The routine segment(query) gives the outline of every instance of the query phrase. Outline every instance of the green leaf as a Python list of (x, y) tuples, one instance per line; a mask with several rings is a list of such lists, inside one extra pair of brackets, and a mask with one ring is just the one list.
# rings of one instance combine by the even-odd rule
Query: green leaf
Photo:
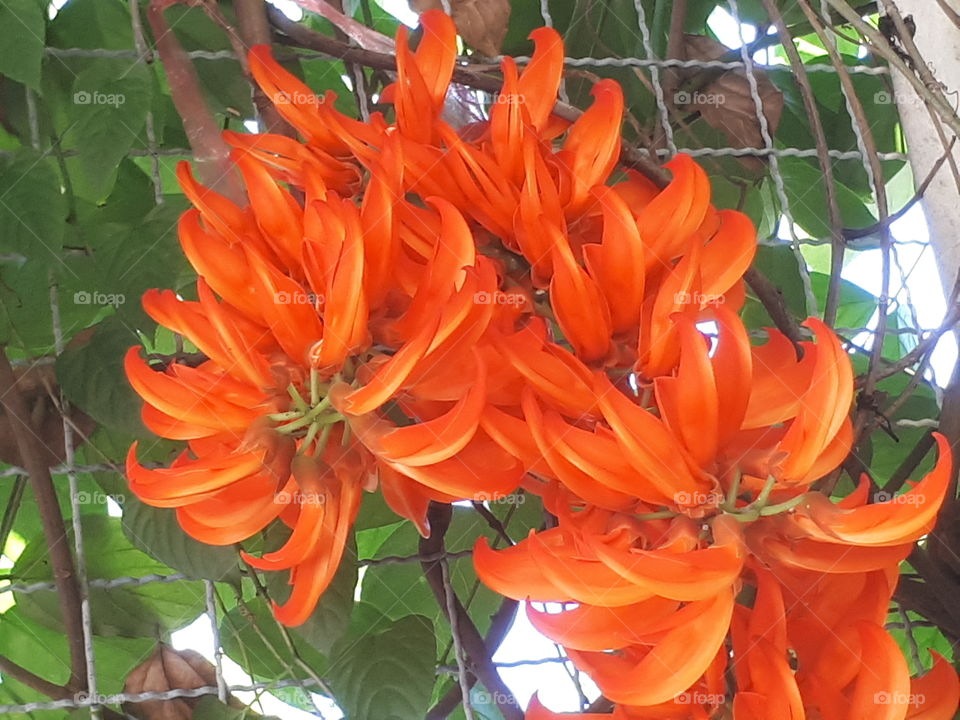
[[(808, 313), (805, 293), (796, 257), (790, 247), (783, 246), (759, 246), (754, 265), (782, 294), (787, 307), (796, 318), (805, 318)], [(774, 324), (760, 302), (749, 295), (743, 314), (743, 320), (748, 328), (769, 327)]]
[(403, 720), (425, 716), (434, 683), (434, 659), (436, 655), (436, 644), (431, 619), (422, 616), (412, 615), (398, 620), (380, 633), (366, 635), (359, 638), (346, 637), (332, 657), (331, 667), (327, 674), (338, 704), (350, 720)]
[[(269, 606), (260, 597), (247, 602), (245, 607), (239, 605), (228, 612), (221, 621), (220, 635), (224, 650), (228, 656), (246, 670), (254, 679), (267, 681), (293, 678), (308, 679), (310, 675), (297, 662), (287, 645)], [(316, 675), (324, 673), (327, 666), (327, 659), (299, 633), (296, 627), (286, 629), (299, 656)]]
[[(815, 238), (829, 238), (831, 234), (826, 198), (826, 188), (822, 171), (811, 163), (799, 158), (783, 158), (780, 162), (780, 167), (785, 183), (786, 194), (794, 220), (808, 233)], [(837, 200), (844, 228), (859, 228), (872, 226), (877, 220), (861, 199), (838, 179), (836, 182)]]
[(107, 198), (114, 185), (119, 165), (138, 138), (143, 129), (147, 113), (150, 108), (152, 81), (149, 70), (142, 65), (101, 61), (92, 64), (77, 76), (73, 83), (71, 100), (75, 106), (71, 115), (71, 125), (65, 133), (64, 145), (78, 150), (78, 155), (67, 159), (75, 194), (97, 203)]
[(119, 2), (105, 2), (101, 0), (70, 0), (58, 13), (49, 26), (49, 44), (54, 47), (95, 49), (130, 50), (135, 46), (127, 3)]
[[(110, 588), (92, 587), (90, 593), (91, 611), (94, 633), (106, 637), (156, 637), (189, 624), (203, 611), (205, 594), (201, 583), (180, 581), (169, 583), (151, 583)], [(138, 550), (124, 536), (119, 519), (102, 515), (82, 515), (82, 522), (88, 576), (91, 580), (171, 574), (172, 570)], [(31, 583), (51, 580), (52, 574), (45, 537), (39, 535), (32, 537), (10, 573), (17, 581)], [(24, 596), (15, 593), (18, 605), (28, 617), (60, 632), (63, 628), (56, 591), (44, 590)]]
[(35, 0), (6, 0), (0, 6), (0, 74), (22, 83), (39, 91), (43, 50), (46, 30), (42, 6)]
[[(435, 631), (442, 644), (449, 636), (449, 627), (417, 562), (368, 566), (363, 578), (361, 599), (394, 620), (412, 614), (422, 615), (435, 620)], [(452, 586), (464, 603), (478, 628), (483, 633), (489, 626), (491, 615), (499, 606), (503, 598), (480, 584), (469, 556), (449, 561)], [(491, 511), (505, 523), (509, 534), (514, 538), (524, 537), (529, 529), (540, 526), (542, 514), (540, 502), (531, 495), (509, 496), (506, 501), (489, 504)], [(451, 524), (446, 535), (446, 547), (451, 553), (472, 548), (478, 537), (484, 536), (492, 543), (496, 534), (474, 509), (454, 506)], [(398, 556), (405, 557), (418, 553), (419, 533), (411, 523), (405, 521), (376, 550), (374, 557)]]
[[(856, 328), (865, 327), (876, 309), (878, 300), (870, 293), (852, 282), (842, 279), (840, 285), (840, 293), (836, 327), (841, 328)], [(810, 272), (811, 286), (821, 308), (825, 306), (829, 283), (829, 275), (817, 272)]]
[(128, 495), (124, 498), (122, 524), (124, 533), (134, 546), (172, 568), (192, 579), (205, 579), (239, 584), (240, 580), (238, 555), (234, 548), (212, 546), (201, 543), (188, 536), (177, 523), (175, 512), (171, 509), (151, 507)]
[(239, 709), (231, 707), (219, 701), (215, 696), (203, 696), (193, 708), (191, 720), (254, 720), (279, 720), (274, 716), (262, 716), (249, 708)]
[[(22, 607), (17, 606), (0, 615), (0, 654), (27, 669), (53, 682), (66, 683), (69, 678), (69, 649), (65, 635), (25, 617)], [(155, 640), (148, 638), (104, 638), (94, 637), (94, 649), (99, 691), (106, 694), (121, 692), (126, 675), (142, 661), (155, 644)], [(4, 687), (10, 678), (4, 677)]]
[(56, 365), (58, 379), (67, 398), (100, 423), (107, 426), (143, 435), (148, 434), (140, 419), (141, 401), (127, 382), (123, 369), (123, 357), (128, 349), (139, 342), (138, 335), (112, 317), (100, 324), (89, 342), (67, 349), (58, 357)]
[(7, 157), (0, 157), (0, 252), (16, 253), (50, 262), (61, 249), (67, 212), (66, 200), (60, 189), (61, 181), (53, 160), (29, 149), (22, 149)]
[[(320, 652), (325, 653), (343, 636), (349, 625), (358, 575), (356, 546), (352, 537), (344, 551), (343, 558), (330, 585), (321, 597), (314, 611), (306, 622), (296, 628), (296, 632), (301, 636), (314, 648)], [(290, 592), (290, 587), (287, 581), (287, 573), (268, 573), (267, 584), (271, 599), (280, 604), (285, 602)], [(276, 533), (267, 531), (267, 548), (271, 550), (280, 547)], [(277, 523), (272, 528), (280, 528), (281, 524)]]

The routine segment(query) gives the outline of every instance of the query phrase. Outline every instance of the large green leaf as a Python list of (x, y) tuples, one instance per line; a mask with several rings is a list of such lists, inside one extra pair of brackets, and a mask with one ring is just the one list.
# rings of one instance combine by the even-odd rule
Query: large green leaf
[(0, 75), (4, 75), (37, 90), (39, 89), (43, 49), (46, 31), (42, 5), (36, 0), (5, 0), (0, 6)]
[(345, 637), (335, 649), (327, 676), (338, 703), (350, 720), (406, 720), (425, 716), (434, 683), (434, 659), (437, 653), (432, 621), (424, 616), (412, 615), (398, 620), (379, 633)]
[[(822, 171), (811, 163), (799, 158), (783, 158), (780, 162), (780, 169), (784, 178), (787, 197), (794, 220), (808, 233), (815, 238), (829, 238), (831, 233), (827, 208), (825, 183)], [(877, 220), (861, 199), (841, 182), (837, 179), (836, 184), (837, 200), (843, 224), (845, 228), (861, 228), (873, 225)]]
[(49, 44), (56, 47), (96, 49), (129, 50), (134, 47), (134, 42), (129, 12), (127, 3), (101, 0), (70, 0), (58, 13), (49, 26)]
[(128, 493), (124, 500), (122, 523), (124, 532), (133, 545), (144, 552), (192, 579), (204, 579), (223, 582), (240, 583), (239, 559), (235, 548), (211, 546), (201, 543), (188, 536), (177, 523), (175, 512), (171, 509), (149, 507)]
[(140, 420), (140, 400), (126, 381), (123, 369), (123, 357), (128, 348), (138, 343), (138, 337), (133, 331), (115, 319), (111, 318), (99, 325), (89, 342), (65, 350), (57, 360), (57, 377), (67, 398), (100, 423), (106, 426), (140, 434), (147, 434)]
[[(876, 309), (878, 300), (870, 293), (852, 282), (842, 279), (840, 283), (840, 291), (836, 327), (841, 328), (856, 328), (865, 327)], [(818, 302), (820, 308), (824, 307), (826, 300), (830, 278), (827, 274), (816, 272), (810, 272), (811, 285)]]
[(141, 134), (150, 105), (152, 82), (149, 70), (142, 65), (103, 60), (92, 64), (74, 79), (71, 98), (75, 107), (71, 115), (71, 123), (65, 134), (63, 142), (65, 146), (76, 149), (77, 155), (67, 159), (67, 165), (72, 178), (74, 192), (86, 199), (96, 202), (102, 201), (109, 195), (116, 179), (118, 166)]
[[(197, 582), (180, 581), (169, 583), (151, 583), (110, 588), (90, 588), (91, 612), (95, 634), (108, 637), (156, 637), (189, 624), (204, 610), (204, 586)], [(102, 515), (82, 515), (84, 545), (88, 576), (91, 580), (171, 574), (172, 570), (135, 548), (124, 536), (119, 519)], [(29, 583), (52, 580), (52, 573), (45, 538), (39, 535), (32, 537), (10, 573), (19, 581)], [(63, 628), (56, 591), (45, 590), (15, 597), (25, 616), (61, 632)]]
[[(16, 606), (0, 616), (0, 654), (21, 666), (53, 682), (64, 683), (69, 679), (69, 651), (66, 636), (26, 617), (21, 607)], [(126, 675), (149, 655), (156, 641), (149, 638), (105, 638), (95, 637), (94, 642), (94, 656), (96, 663), (98, 690), (103, 693), (121, 692)], [(9, 678), (4, 677), (4, 686)]]
[[(297, 661), (287, 644), (269, 606), (259, 597), (233, 609), (224, 616), (220, 626), (220, 636), (225, 653), (247, 671), (254, 679), (268, 681), (294, 678), (309, 679), (310, 675)], [(287, 629), (299, 658), (317, 675), (323, 674), (327, 665), (326, 658), (306, 641), (296, 628)]]
[(60, 251), (64, 235), (64, 224), (67, 214), (66, 201), (61, 190), (61, 181), (53, 160), (29, 149), (22, 149), (10, 156), (0, 156), (0, 252), (16, 253), (50, 262)]
[[(784, 246), (760, 246), (753, 264), (765, 277), (773, 283), (780, 292), (789, 311), (797, 318), (805, 318), (808, 313), (806, 296), (799, 270), (798, 262), (791, 248)], [(747, 328), (770, 327), (773, 323), (764, 307), (750, 295), (742, 315)]]

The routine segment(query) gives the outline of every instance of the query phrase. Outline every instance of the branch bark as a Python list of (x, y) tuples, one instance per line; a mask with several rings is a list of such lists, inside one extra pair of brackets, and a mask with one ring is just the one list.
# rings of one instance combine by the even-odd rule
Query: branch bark
[[(272, 41), (272, 34), (267, 14), (266, 4), (264, 0), (234, 0), (233, 6), (236, 14), (239, 34), (246, 51), (255, 45), (262, 44), (270, 45)], [(295, 137), (295, 131), (282, 117), (270, 100), (256, 83), (251, 81), (254, 102), (264, 132), (281, 134), (290, 137)]]
[(193, 64), (166, 20), (163, 10), (171, 4), (169, 0), (151, 0), (147, 10), (147, 18), (155, 39), (156, 48), (168, 79), (174, 104), (181, 118), (197, 165), (198, 173), (206, 186), (224, 195), (240, 206), (246, 206), (246, 197), (239, 177), (229, 156), (229, 148), (221, 136), (221, 131), (206, 102)]
[(76, 578), (74, 562), (67, 540), (67, 533), (50, 470), (44, 460), (45, 453), (29, 422), (30, 416), (7, 356), (5, 346), (0, 346), (0, 401), (6, 414), (25, 468), (29, 475), (31, 489), (40, 514), (44, 534), (48, 547), (53, 574), (69, 647), (71, 676), (67, 687), (74, 691), (87, 688), (87, 667), (81, 611), (81, 593)]
[[(459, 630), (461, 643), (472, 672), (493, 696), (494, 701), (505, 720), (523, 720), (523, 712), (516, 699), (500, 677), (492, 661), (488, 647), (460, 600), (454, 596), (452, 604), (456, 618), (451, 624)], [(432, 530), (430, 537), (420, 540), (419, 551), (422, 556), (445, 552), (444, 538), (452, 517), (452, 505), (431, 502), (428, 512), (429, 525)], [(440, 607), (450, 621), (451, 615), (447, 608), (447, 595), (443, 581), (442, 560), (433, 560), (420, 563), (427, 581)]]

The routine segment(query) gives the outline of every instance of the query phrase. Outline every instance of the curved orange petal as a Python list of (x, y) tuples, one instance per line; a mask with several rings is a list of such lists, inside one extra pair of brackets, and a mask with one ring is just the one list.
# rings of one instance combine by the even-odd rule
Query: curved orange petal
[(577, 665), (587, 670), (605, 696), (616, 702), (640, 706), (654, 705), (666, 702), (690, 688), (712, 663), (727, 634), (734, 605), (734, 594), (731, 587), (714, 597), (703, 601), (702, 610), (688, 622), (667, 632), (639, 661), (634, 663), (610, 655), (572, 650), (568, 653)]
[(910, 689), (911, 703), (906, 716), (908, 720), (952, 720), (960, 706), (960, 681), (954, 668), (941, 654), (931, 650), (934, 662), (931, 670), (923, 676), (912, 680)]

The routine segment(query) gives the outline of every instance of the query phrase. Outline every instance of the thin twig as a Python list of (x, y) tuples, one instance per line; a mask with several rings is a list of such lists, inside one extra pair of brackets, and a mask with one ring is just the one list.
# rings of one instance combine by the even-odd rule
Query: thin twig
[(474, 716), (470, 701), (470, 683), (468, 682), (464, 651), (461, 643), (455, 592), (450, 581), (448, 564), (445, 559), (439, 562), (446, 603), (446, 612), (450, 621), (451, 631), (457, 667), (458, 682), (461, 693), (462, 704), (466, 720), (473, 720)]
[(824, 179), (825, 193), (830, 222), (832, 251), (831, 258), (830, 277), (824, 313), (824, 322), (832, 327), (835, 323), (839, 302), (845, 246), (842, 234), (842, 218), (840, 213), (835, 180), (829, 155), (829, 148), (821, 117), (818, 111), (814, 92), (806, 68), (782, 15), (773, 0), (761, 0), (775, 26), (796, 78), (815, 140), (818, 159)]

